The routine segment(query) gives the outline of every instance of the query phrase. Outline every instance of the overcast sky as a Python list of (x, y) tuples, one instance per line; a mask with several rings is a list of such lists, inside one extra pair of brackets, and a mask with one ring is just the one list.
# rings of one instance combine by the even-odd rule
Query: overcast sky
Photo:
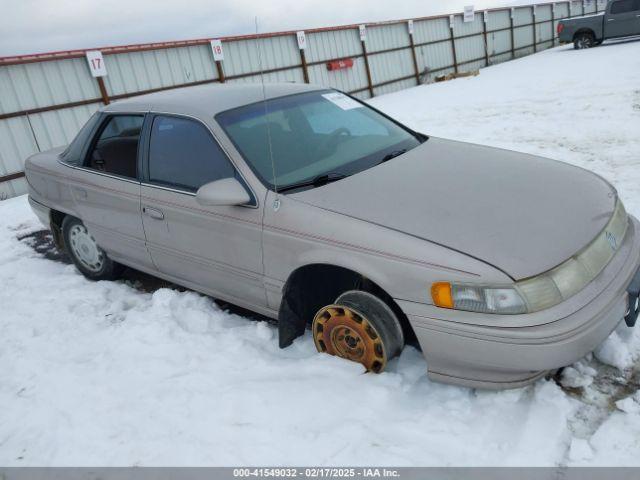
[(258, 15), (261, 32), (288, 30), (424, 16), (462, 11), (464, 5), (474, 4), (477, 9), (535, 2), (527, 0), (355, 0), (180, 0), (0, 0), (0, 56), (128, 44), (213, 37), (220, 36), (255, 33), (254, 17)]

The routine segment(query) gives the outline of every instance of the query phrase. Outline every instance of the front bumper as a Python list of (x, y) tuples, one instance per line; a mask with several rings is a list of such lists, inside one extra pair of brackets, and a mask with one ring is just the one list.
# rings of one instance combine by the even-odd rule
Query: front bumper
[[(492, 325), (481, 325), (470, 323), (468, 313), (443, 309), (434, 306), (398, 301), (412, 325), (427, 360), (429, 377), (439, 381), (481, 388), (514, 388), (533, 382), (550, 371), (570, 364), (583, 357), (605, 340), (626, 315), (629, 325), (629, 303), (635, 306), (640, 287), (640, 223), (630, 215), (630, 224), (624, 241), (619, 250), (604, 270), (581, 292), (557, 306), (534, 314), (520, 315), (491, 315)], [(630, 303), (628, 290), (634, 296)]]

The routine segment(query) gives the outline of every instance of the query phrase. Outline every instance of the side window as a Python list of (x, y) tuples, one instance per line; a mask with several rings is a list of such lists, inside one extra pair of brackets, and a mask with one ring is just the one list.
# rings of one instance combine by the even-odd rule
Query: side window
[(63, 161), (69, 164), (77, 166), (82, 164), (82, 153), (87, 143), (90, 139), (91, 134), (96, 126), (100, 118), (100, 113), (94, 113), (84, 125), (69, 145), (60, 156)]
[(94, 142), (92, 148), (87, 157), (85, 166), (103, 172), (130, 178), (137, 178), (137, 156), (140, 133), (144, 119), (143, 115), (114, 115), (105, 120), (98, 133), (98, 137)]
[(611, 6), (611, 14), (621, 14), (631, 12), (637, 9), (638, 5), (637, 0), (618, 0), (620, 1), (613, 2)]
[(204, 184), (220, 179), (235, 177), (235, 169), (205, 126), (196, 121), (179, 117), (165, 116), (156, 116), (152, 124), (149, 154), (149, 178), (150, 182), (194, 192)]

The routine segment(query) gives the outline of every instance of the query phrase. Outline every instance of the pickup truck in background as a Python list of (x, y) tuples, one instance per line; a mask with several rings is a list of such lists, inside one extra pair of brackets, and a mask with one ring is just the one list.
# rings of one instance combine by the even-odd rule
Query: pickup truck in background
[(575, 49), (589, 48), (601, 44), (604, 40), (629, 36), (640, 35), (640, 0), (613, 0), (608, 2), (605, 11), (600, 14), (568, 19), (560, 21), (556, 27), (560, 43), (573, 43)]

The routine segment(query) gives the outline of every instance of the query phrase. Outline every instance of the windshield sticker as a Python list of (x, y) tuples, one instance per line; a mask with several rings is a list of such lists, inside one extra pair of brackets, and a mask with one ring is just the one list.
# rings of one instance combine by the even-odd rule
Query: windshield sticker
[(350, 110), (356, 108), (362, 108), (363, 105), (349, 97), (341, 93), (337, 92), (331, 92), (333, 93), (323, 94), (322, 96), (336, 105), (343, 110)]

